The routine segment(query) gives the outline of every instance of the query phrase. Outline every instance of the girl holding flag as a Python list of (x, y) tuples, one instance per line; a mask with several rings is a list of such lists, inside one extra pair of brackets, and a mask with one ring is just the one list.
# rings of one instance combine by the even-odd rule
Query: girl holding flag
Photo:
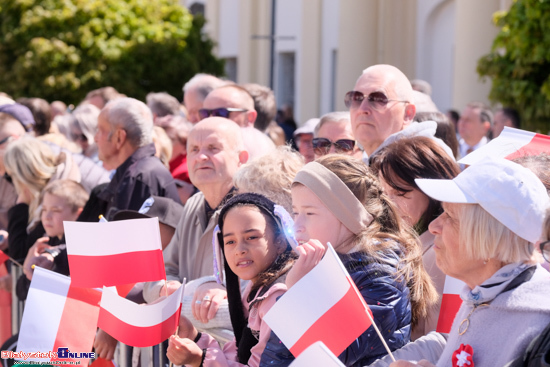
[[(384, 193), (378, 181), (361, 161), (342, 155), (328, 155), (308, 164), (297, 174), (292, 187), (292, 197), (296, 239), (301, 244), (296, 250), (300, 256), (287, 278), (287, 286), (291, 287), (321, 260), (327, 243), (331, 243), (372, 312), (375, 323), (381, 331), (387, 344), (392, 351), (401, 347), (410, 341), (411, 328), (421, 317), (425, 316), (430, 306), (436, 302), (437, 295), (429, 277), (422, 266), (421, 249), (414, 235), (400, 218), (395, 207)], [(338, 357), (348, 366), (365, 366), (388, 353), (372, 325)]]
[[(179, 335), (170, 337), (167, 355), (171, 362), (178, 365), (203, 366), (287, 366), (294, 358), (284, 345), (278, 341), (262, 318), (276, 301), (287, 289), (284, 280), (296, 257), (292, 250), (291, 244), (296, 242), (286, 229), (292, 226), (292, 220), (286, 210), (259, 194), (248, 193), (238, 195), (229, 200), (221, 210), (218, 225), (214, 233), (213, 241), (216, 261), (214, 270), (219, 278), (225, 273), (230, 316), (236, 338), (222, 348), (210, 335), (198, 332), (186, 318), (181, 317)], [(249, 281), (241, 295), (240, 280)]]

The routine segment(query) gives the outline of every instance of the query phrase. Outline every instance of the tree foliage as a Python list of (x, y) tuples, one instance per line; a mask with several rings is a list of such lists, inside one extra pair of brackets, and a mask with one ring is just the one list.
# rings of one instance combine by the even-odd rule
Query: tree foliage
[(165, 91), (180, 98), (182, 85), (197, 72), (205, 72), (219, 75), (223, 73), (223, 62), (212, 55), (213, 42), (200, 33), (205, 20), (200, 16), (194, 17), (174, 0), (0, 0), (0, 85), (0, 89), (14, 97), (27, 96), (78, 103), (90, 90), (110, 85), (129, 96), (141, 99), (150, 91)]
[(546, 133), (550, 130), (550, 0), (515, 0), (508, 12), (495, 12), (494, 22), (501, 29), (493, 43), (491, 52), (480, 59), (478, 63), (478, 73), (483, 77), (490, 77), (492, 81), (492, 87), (489, 97), (493, 102), (499, 102), (503, 105), (517, 109), (521, 114), (524, 122), (522, 127), (533, 131), (537, 130)]

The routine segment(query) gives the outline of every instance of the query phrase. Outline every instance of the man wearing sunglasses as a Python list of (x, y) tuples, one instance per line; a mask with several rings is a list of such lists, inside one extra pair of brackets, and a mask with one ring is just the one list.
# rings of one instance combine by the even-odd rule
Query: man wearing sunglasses
[(413, 100), (412, 88), (408, 78), (396, 67), (389, 65), (374, 65), (364, 70), (362, 74), (358, 79), (353, 90), (345, 94), (345, 105), (349, 108), (352, 128), (355, 139), (362, 145), (367, 156), (371, 155), (389, 136), (406, 128), (412, 123), (416, 110)]
[(200, 120), (210, 117), (222, 117), (230, 119), (242, 127), (254, 127), (254, 123), (256, 119), (257, 113), (254, 108), (254, 101), (251, 95), (243, 88), (237, 85), (227, 85), (218, 88), (209, 93), (204, 102), (203, 107), (199, 111)]
[(316, 159), (324, 155), (334, 153), (346, 154), (351, 155), (359, 159), (361, 158), (362, 153), (357, 145), (352, 131), (349, 112), (332, 112), (322, 116), (319, 122), (315, 127), (314, 132), (314, 138), (312, 142), (315, 158)]

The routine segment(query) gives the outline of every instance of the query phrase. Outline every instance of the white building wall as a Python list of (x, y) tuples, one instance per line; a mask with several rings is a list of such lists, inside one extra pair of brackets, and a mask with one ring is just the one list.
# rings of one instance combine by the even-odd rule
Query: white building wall
[(219, 34), (218, 57), (227, 58), (237, 57), (239, 50), (239, 25), (241, 21), (239, 4), (240, 0), (224, 0), (220, 2), (220, 14), (222, 15), (219, 19)]
[(322, 3), (322, 25), (321, 52), (321, 72), (320, 79), (321, 91), (319, 117), (329, 112), (333, 112), (336, 108), (336, 99), (340, 98), (336, 94), (336, 76), (339, 29), (340, 5), (340, 0), (324, 0)]
[[(297, 97), (300, 86), (297, 85), (300, 56), (299, 47), (301, 23), (302, 11), (302, 0), (277, 0), (276, 6), (275, 47), (275, 64), (274, 89), (279, 109), (284, 104), (289, 104), (293, 106), (295, 119), (299, 116), (301, 103)], [(294, 54), (294, 67), (290, 67), (289, 62), (292, 58), (292, 54)], [(293, 76), (288, 74), (293, 72)]]
[(412, 79), (422, 79), (430, 83), (432, 87), (432, 99), (441, 112), (445, 112), (452, 107), (453, 97), (452, 92), (454, 68), (455, 10), (455, 0), (418, 0), (417, 25), (417, 34), (416, 75), (408, 76)]

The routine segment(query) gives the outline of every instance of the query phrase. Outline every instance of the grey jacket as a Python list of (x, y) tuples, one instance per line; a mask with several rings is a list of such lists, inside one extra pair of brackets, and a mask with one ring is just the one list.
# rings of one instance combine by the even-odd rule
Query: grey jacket
[[(201, 277), (213, 275), (213, 259), (212, 240), (213, 230), (218, 221), (219, 209), (214, 213), (208, 222), (206, 222), (205, 207), (206, 202), (203, 194), (200, 192), (192, 196), (185, 204), (182, 216), (179, 222), (174, 235), (170, 243), (163, 251), (167, 280), (176, 280), (180, 282), (185, 278), (189, 281), (197, 279)], [(144, 288), (144, 297), (147, 302), (151, 302), (159, 298), (159, 294), (164, 282), (148, 282)]]

